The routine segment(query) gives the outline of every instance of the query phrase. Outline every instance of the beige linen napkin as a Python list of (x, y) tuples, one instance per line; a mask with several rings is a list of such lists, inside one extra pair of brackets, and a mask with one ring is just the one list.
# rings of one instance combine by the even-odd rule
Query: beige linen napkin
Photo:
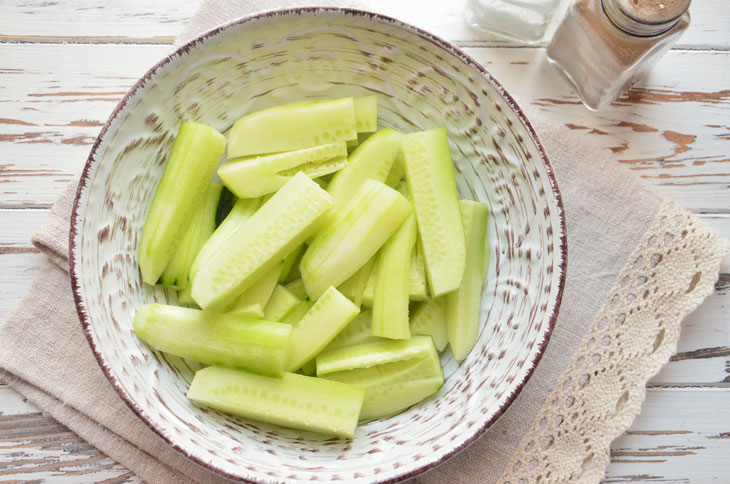
[[(528, 113), (550, 157), (563, 197), (567, 222), (569, 254), (566, 283), (558, 321), (546, 351), (531, 380), (503, 417), (479, 440), (456, 457), (415, 480), (426, 483), (455, 483), (534, 482), (541, 476), (544, 482), (598, 482), (604, 473), (611, 441), (628, 427), (640, 410), (646, 382), (675, 351), (681, 320), (712, 292), (721, 260), (730, 250), (730, 245), (713, 230), (669, 200), (661, 199), (627, 170), (610, 160), (606, 153), (593, 150), (581, 143), (580, 137), (536, 112)], [(228, 482), (177, 453), (131, 412), (106, 379), (86, 342), (73, 304), (67, 261), (69, 219), (76, 183), (66, 188), (32, 242), (49, 257), (24, 298), (0, 331), (0, 378), (76, 433), (148, 482)], [(271, 6), (276, 2), (207, 0), (178, 40), (183, 43), (206, 29), (237, 17)]]

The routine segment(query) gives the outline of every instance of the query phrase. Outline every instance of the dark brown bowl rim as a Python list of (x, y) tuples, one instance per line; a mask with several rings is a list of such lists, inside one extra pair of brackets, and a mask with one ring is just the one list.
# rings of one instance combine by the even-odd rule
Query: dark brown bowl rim
[(426, 464), (414, 470), (380, 482), (390, 484), (414, 477), (446, 461), (474, 442), (504, 414), (530, 379), (543, 355), (554, 329), (562, 299), (565, 282), (567, 263), (567, 232), (562, 197), (551, 165), (544, 148), (531, 124), (514, 99), (494, 77), (479, 63), (453, 44), (422, 29), (388, 16), (354, 8), (309, 6), (269, 10), (241, 17), (203, 33), (181, 46), (151, 67), (130, 89), (119, 102), (103, 126), (92, 147), (82, 172), (73, 206), (69, 236), (69, 264), (74, 301), (83, 330), (97, 361), (107, 378), (127, 406), (152, 430), (178, 452), (200, 465), (216, 473), (235, 480), (257, 484), (270, 484), (266, 481), (255, 481), (219, 468), (188, 452), (165, 435), (143, 412), (121, 387), (117, 380), (111, 373), (95, 343), (90, 330), (90, 319), (83, 309), (84, 305), (79, 282), (79, 276), (75, 257), (77, 250), (75, 242), (80, 214), (79, 205), (81, 194), (87, 183), (92, 165), (97, 162), (95, 155), (110, 125), (131, 98), (157, 71), (175, 58), (188, 52), (198, 44), (232, 27), (264, 18), (296, 14), (330, 12), (370, 18), (405, 29), (434, 44), (458, 58), (464, 63), (480, 72), (497, 90), (521, 122), (537, 147), (545, 167), (557, 205), (561, 231), (559, 249), (560, 258), (558, 290), (553, 311), (550, 317), (545, 335), (523, 380), (508, 397), (492, 418), (474, 432), (470, 437), (437, 460)]

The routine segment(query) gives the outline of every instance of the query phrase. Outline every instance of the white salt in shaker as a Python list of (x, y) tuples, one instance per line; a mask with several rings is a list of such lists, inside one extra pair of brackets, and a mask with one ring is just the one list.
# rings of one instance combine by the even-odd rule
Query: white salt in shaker
[(583, 102), (589, 109), (598, 110), (613, 102), (622, 92), (644, 73), (673, 45), (689, 26), (690, 20), (688, 9), (691, 0), (576, 0), (570, 8), (555, 33), (547, 51), (548, 60), (562, 71), (574, 86)]
[(543, 38), (546, 30), (561, 0), (469, 0), (464, 19), (473, 27), (493, 32), (503, 36), (523, 43), (532, 44), (539, 43)]

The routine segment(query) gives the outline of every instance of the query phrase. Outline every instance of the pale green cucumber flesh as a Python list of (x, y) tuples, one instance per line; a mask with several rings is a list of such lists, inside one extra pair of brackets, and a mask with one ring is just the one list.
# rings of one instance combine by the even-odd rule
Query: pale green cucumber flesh
[(280, 322), (292, 325), (295, 329), (299, 322), (310, 309), (314, 304), (314, 302), (308, 300), (304, 300), (296, 306), (280, 320), (282, 321)]
[(425, 261), (418, 244), (415, 244), (412, 252), (411, 263), (409, 270), (409, 299), (412, 301), (423, 301), (427, 299), (429, 294), (425, 266)]
[(361, 421), (389, 417), (401, 412), (430, 396), (438, 392), (443, 384), (443, 378), (435, 377), (406, 381), (389, 385), (370, 387), (366, 391), (359, 419)]
[(205, 263), (209, 258), (213, 256), (227, 243), (229, 238), (262, 206), (262, 199), (238, 199), (224, 220), (207, 240), (198, 253), (190, 269), (190, 279), (192, 280), (197, 272), (199, 267)]
[(396, 156), (390, 171), (387, 176), (385, 180), (386, 185), (391, 187), (397, 189), (402, 182), (404, 178), (405, 174), (405, 168), (402, 150), (400, 150)]
[(186, 396), (197, 404), (209, 407), (230, 414), (296, 429), (311, 431), (353, 439), (364, 396), (364, 390), (341, 383), (286, 372), (281, 378), (272, 378), (240, 371), (214, 367), (208, 367), (197, 372)]
[(329, 287), (322, 295), (296, 324), (292, 332), (292, 339), (287, 366), (287, 371), (295, 371), (318, 354), (325, 346), (333, 340), (336, 336), (359, 312), (359, 308), (333, 287)]
[(204, 196), (202, 203), (193, 209), (188, 220), (188, 225), (173, 257), (161, 275), (160, 282), (166, 286), (180, 289), (189, 286), (189, 273), (192, 265), (198, 253), (206, 241), (213, 233), (215, 229), (215, 216), (223, 186), (209, 181), (209, 185)]
[(384, 341), (384, 339), (372, 335), (371, 325), (372, 327), (372, 313), (369, 309), (361, 312), (321, 351), (326, 352), (350, 346), (366, 343)]
[(401, 194), (381, 183), (373, 180), (366, 180), (354, 198), (341, 210), (337, 212), (315, 236), (302, 258), (299, 268), (307, 291), (312, 299), (316, 299), (330, 286), (337, 286), (349, 278), (373, 256), (402, 223), (411, 211), (411, 205)]
[(138, 258), (143, 281), (149, 284), (155, 284), (174, 255), (191, 212), (196, 205), (201, 204), (209, 183), (226, 145), (225, 137), (210, 126), (191, 122), (184, 122), (177, 133), (161, 179), (157, 187), (147, 214), (140, 242)]
[(260, 312), (266, 306), (275, 288), (282, 269), (282, 264), (279, 264), (265, 274), (257, 281), (234, 300), (232, 304), (227, 307), (225, 312), (232, 313), (236, 313), (242, 309), (257, 306)]
[(409, 306), (409, 284), (411, 253), (416, 240), (417, 230), (415, 216), (412, 212), (379, 252), (372, 310), (372, 335), (381, 337), (395, 339), (409, 339), (411, 335), (409, 328), (408, 310)]
[(377, 365), (365, 368), (359, 368), (326, 374), (321, 377), (364, 388), (368, 388), (424, 378), (436, 377), (443, 378), (443, 371), (437, 351), (435, 349), (423, 358), (414, 358)]
[(322, 375), (357, 368), (367, 368), (375, 365), (416, 358), (424, 358), (436, 351), (431, 336), (414, 336), (409, 340), (388, 340), (380, 342), (361, 344), (338, 349), (317, 355), (317, 374)]
[(390, 129), (382, 129), (370, 137), (356, 148), (349, 156), (347, 166), (335, 174), (329, 184), (327, 190), (332, 197), (335, 210), (339, 210), (346, 205), (351, 198), (357, 194), (365, 181), (369, 179), (384, 182), (388, 175), (401, 146), (402, 134)]
[(255, 319), (234, 317), (229, 315), (208, 313), (195, 309), (157, 304), (140, 306), (136, 311), (133, 326), (138, 337), (154, 348), (163, 352), (208, 364), (236, 368), (245, 368), (255, 372), (276, 375), (282, 375), (290, 341), (291, 329), (289, 325)]
[(216, 310), (226, 306), (264, 274), (278, 264), (316, 229), (318, 220), (329, 210), (331, 203), (329, 195), (303, 173), (298, 173), (239, 228), (234, 233), (216, 255), (200, 267), (192, 280), (192, 295), (201, 308), (208, 310)]
[(247, 306), (243, 306), (232, 309), (225, 313), (226, 314), (231, 316), (240, 317), (247, 317), (260, 319), (264, 319), (264, 314), (263, 309), (259, 303), (254, 303)]
[(372, 308), (374, 297), (376, 279), (377, 271), (377, 257), (376, 262), (371, 272), (363, 292), (362, 302), (362, 306), (365, 307)]
[(337, 289), (341, 292), (358, 306), (362, 305), (363, 296), (368, 282), (373, 271), (377, 257), (372, 257), (354, 274), (340, 285)]
[(419, 233), (419, 241), (426, 264), (426, 271), (432, 296), (436, 297), (456, 290), (461, 283), (465, 266), (465, 241), (454, 171), (446, 130), (442, 128), (405, 135), (402, 146), (405, 164), (406, 177), (417, 217)]
[(301, 279), (297, 279), (284, 285), (290, 292), (298, 298), (302, 300), (308, 299), (308, 295), (306, 289), (302, 280)]
[(280, 321), (299, 304), (303, 301), (298, 298), (282, 285), (277, 285), (274, 290), (267, 304), (264, 309), (264, 319), (272, 321)]
[(301, 370), (302, 374), (306, 375), (307, 376), (315, 376), (316, 374), (316, 363), (314, 359), (313, 359), (308, 362), (302, 366)]
[(177, 303), (182, 305), (191, 306), (197, 308), (197, 304), (195, 302), (192, 298), (190, 292), (190, 287), (189, 285), (178, 291)]
[(229, 132), (228, 157), (236, 157), (288, 151), (342, 141), (356, 138), (357, 134), (353, 97), (333, 100), (302, 102), (273, 107), (246, 115), (236, 121)]
[(287, 255), (283, 262), (282, 270), (278, 280), (279, 283), (284, 283), (289, 276), (295, 264), (298, 265), (299, 258), (302, 253), (302, 250), (305, 246), (301, 244), (291, 252)]
[(463, 361), (477, 341), (480, 321), (481, 301), (486, 275), (484, 270), (485, 264), (486, 229), (488, 216), (488, 206), (484, 203), (463, 200), (459, 202), (465, 230), (466, 258), (466, 268), (462, 282), (459, 288), (452, 293), (446, 295), (446, 316), (448, 340), (456, 361)]
[(410, 331), (412, 335), (429, 335), (433, 338), (434, 344), (438, 351), (443, 351), (448, 343), (446, 324), (446, 295), (438, 298), (429, 299), (417, 305), (412, 314), (410, 321)]
[(274, 192), (283, 186), (294, 175), (299, 171), (303, 171), (312, 178), (333, 172), (345, 166), (347, 161), (347, 155), (346, 142), (334, 143), (291, 151), (258, 156), (239, 158), (228, 161), (219, 167), (218, 174), (225, 185), (240, 198), (255, 198)]
[(357, 133), (364, 132), (373, 132), (377, 130), (378, 114), (378, 95), (370, 95), (368, 96), (354, 98), (354, 104)]

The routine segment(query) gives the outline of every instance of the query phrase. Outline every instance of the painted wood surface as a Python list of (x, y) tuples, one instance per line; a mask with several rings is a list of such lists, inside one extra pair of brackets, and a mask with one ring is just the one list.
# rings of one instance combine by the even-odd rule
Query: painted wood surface
[[(200, 1), (185, 2), (132, 0), (127, 2), (7, 0), (0, 5), (0, 263), (0, 324), (5, 321), (23, 294), (44, 257), (30, 244), (30, 238), (67, 182), (80, 170), (97, 133), (111, 110), (136, 79), (169, 51), (171, 43), (193, 14)], [(466, 1), (423, 0), (415, 9), (411, 1), (369, 0), (368, 7), (405, 20), (457, 43), (490, 70), (523, 105), (542, 111), (559, 123), (584, 134), (587, 142), (614, 155), (663, 194), (675, 198), (730, 238), (730, 16), (726, 0), (694, 2), (692, 27), (652, 73), (611, 107), (597, 114), (586, 111), (561, 77), (544, 62), (544, 47), (523, 48), (471, 29), (460, 18)], [(677, 355), (650, 382), (644, 409), (629, 431), (613, 443), (612, 459), (605, 482), (725, 482), (728, 478), (726, 461), (730, 455), (730, 423), (717, 416), (730, 415), (730, 260), (725, 260), (715, 293), (685, 321)], [(139, 482), (134, 476), (0, 383), (0, 482)]]

